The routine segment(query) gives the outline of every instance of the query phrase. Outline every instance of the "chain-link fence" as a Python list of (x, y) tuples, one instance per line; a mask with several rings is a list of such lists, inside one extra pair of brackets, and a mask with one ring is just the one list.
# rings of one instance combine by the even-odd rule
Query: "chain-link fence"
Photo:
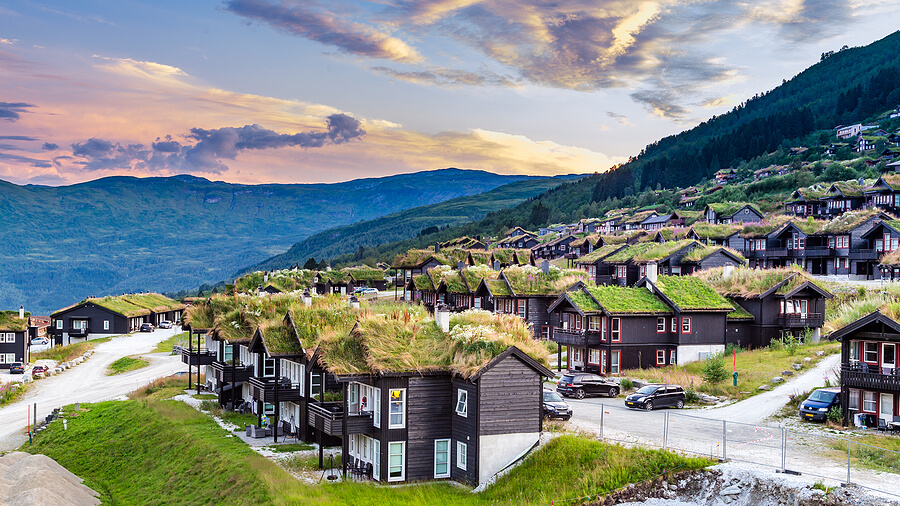
[[(900, 497), (900, 489), (895, 485), (900, 476), (900, 452), (867, 444), (848, 438), (770, 426), (711, 419), (675, 411), (663, 410), (647, 413), (644, 421), (638, 425), (629, 422), (626, 412), (601, 405), (600, 434), (604, 440), (655, 447), (706, 456), (714, 459), (745, 462), (769, 467), (784, 473), (801, 474), (841, 483), (850, 483), (894, 496)], [(883, 474), (895, 472), (896, 476)]]

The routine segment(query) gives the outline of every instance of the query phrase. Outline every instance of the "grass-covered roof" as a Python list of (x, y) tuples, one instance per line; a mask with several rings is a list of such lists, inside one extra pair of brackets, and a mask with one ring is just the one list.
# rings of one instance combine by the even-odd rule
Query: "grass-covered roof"
[(319, 271), (318, 276), (321, 283), (324, 283), (329, 281), (333, 284), (345, 284), (350, 280), (348, 271), (341, 270), (331, 270), (329, 271)]
[(715, 289), (718, 293), (728, 297), (740, 296), (746, 298), (755, 297), (767, 292), (782, 283), (776, 292), (780, 294), (789, 293), (807, 281), (816, 284), (812, 278), (803, 270), (795, 267), (787, 267), (767, 269), (755, 269), (744, 267), (734, 268), (729, 278), (724, 278), (724, 268), (713, 268), (700, 271), (692, 275), (700, 278)]
[(300, 355), (304, 352), (304, 348), (298, 333), (292, 324), (292, 320), (286, 317), (285, 318), (265, 321), (259, 324), (259, 331), (262, 338), (263, 344), (269, 356), (295, 356)]
[(807, 187), (805, 188), (799, 188), (792, 194), (791, 198), (798, 200), (815, 201), (821, 199), (827, 191), (819, 187), (820, 188), (813, 188)]
[(704, 222), (696, 223), (690, 228), (703, 240), (721, 240), (734, 234), (741, 230), (741, 224), (712, 224)]
[(469, 252), (471, 258), (474, 265), (489, 265), (491, 262), (491, 251), (479, 251), (473, 250)]
[(235, 292), (243, 292), (247, 293), (254, 292), (261, 286), (271, 285), (283, 292), (300, 291), (313, 287), (313, 280), (317, 272), (316, 270), (298, 269), (284, 269), (270, 272), (260, 271), (249, 273), (235, 280), (234, 285)]
[(646, 219), (659, 213), (654, 210), (648, 210), (644, 211), (637, 212), (632, 215), (624, 220), (623, 223), (628, 224), (637, 224), (642, 222)]
[[(107, 296), (100, 298), (88, 298), (79, 303), (91, 303), (127, 317), (132, 317), (150, 314), (150, 309), (136, 305), (126, 300), (120, 296)], [(74, 305), (59, 311), (53, 314), (55, 314), (75, 306)]]
[[(880, 179), (886, 186), (892, 190), (900, 190), (900, 174), (883, 174)], [(900, 148), (893, 148), (896, 149), (900, 152)]]
[(733, 310), (733, 306), (728, 300), (699, 278), (691, 276), (676, 276), (660, 275), (655, 284), (664, 295), (682, 310)]
[(367, 267), (351, 267), (351, 268), (342, 269), (356, 281), (379, 281), (384, 280), (384, 270)]
[(665, 302), (645, 288), (625, 287), (614, 285), (605, 285), (597, 286), (585, 285), (584, 289), (608, 312), (612, 314), (669, 314), (673, 311)]
[(847, 233), (856, 227), (862, 224), (867, 220), (883, 212), (875, 208), (871, 209), (859, 210), (845, 212), (835, 217), (824, 226), (822, 232), (829, 234), (836, 234)]
[(501, 279), (484, 279), (485, 284), (490, 291), (493, 296), (508, 296), (512, 295), (512, 294), (506, 281)]
[(900, 265), (900, 249), (894, 250), (884, 254), (879, 261), (880, 265), (893, 266)]
[(516, 250), (509, 248), (504, 248), (500, 249), (496, 249), (492, 250), (493, 259), (498, 261), (502, 264), (507, 265), (515, 263)]
[(686, 238), (689, 231), (689, 228), (679, 227), (678, 228), (672, 227), (657, 229), (657, 233), (667, 241), (680, 240)]
[(686, 239), (677, 241), (668, 241), (664, 243), (648, 242), (635, 244), (627, 247), (607, 257), (604, 261), (610, 263), (622, 263), (630, 260), (634, 262), (648, 262), (661, 260), (681, 249), (692, 244), (700, 244), (692, 239)]
[(22, 331), (27, 329), (28, 320), (30, 313), (26, 311), (24, 319), (20, 319), (18, 310), (13, 311), (0, 311), (0, 331)]
[(710, 255), (720, 250), (724, 250), (746, 263), (746, 258), (738, 251), (729, 247), (702, 245), (691, 250), (683, 257), (683, 261), (692, 262), (698, 262)]
[(446, 371), (468, 379), (510, 347), (515, 346), (546, 367), (546, 348), (539, 342), (533, 340), (526, 323), (515, 315), (494, 314), (480, 310), (470, 310), (450, 316), (450, 335), (445, 335), (425, 312), (417, 306), (398, 306), (396, 310), (382, 314), (363, 314), (350, 332), (330, 331), (320, 339), (320, 361), (334, 374), (365, 374)]
[(840, 182), (834, 182), (828, 191), (829, 196), (834, 196), (839, 194), (848, 197), (862, 197), (865, 189), (864, 185), (860, 185), (858, 181), (844, 181)]
[(763, 214), (754, 204), (746, 202), (722, 202), (720, 203), (709, 203), (708, 207), (721, 216), (731, 216), (733, 215), (746, 206), (748, 206), (757, 212), (761, 215)]
[(587, 273), (581, 270), (566, 270), (551, 266), (545, 275), (540, 267), (530, 266), (520, 266), (514, 265), (503, 270), (502, 275), (507, 280), (515, 295), (551, 295), (560, 293), (576, 282), (589, 280)]
[(792, 219), (790, 216), (779, 214), (773, 214), (758, 222), (745, 223), (740, 232), (741, 237), (749, 238), (750, 237), (760, 237), (765, 236), (781, 228)]
[(411, 276), (417, 290), (421, 290), (434, 291), (436, 287), (432, 278), (428, 273), (424, 273)]
[(732, 300), (731, 299), (731, 303), (734, 309), (726, 315), (727, 318), (733, 320), (754, 320), (755, 318), (752, 314), (747, 311), (741, 306)]
[(133, 294), (121, 296), (123, 299), (137, 306), (149, 309), (155, 312), (161, 312), (175, 310), (184, 309), (185, 305), (162, 295), (154, 293), (147, 293), (145, 294)]
[(613, 253), (618, 249), (622, 248), (622, 244), (607, 244), (575, 260), (575, 264), (588, 264), (593, 263)]
[(451, 269), (446, 266), (440, 266), (430, 270), (430, 274), (436, 285), (440, 286), (442, 283), (447, 287), (447, 291), (451, 293), (469, 293), (469, 289), (460, 272), (455, 269)]
[(435, 255), (431, 250), (410, 249), (404, 254), (398, 254), (391, 265), (392, 268), (405, 269), (419, 267), (433, 257), (442, 263), (448, 263), (442, 260), (442, 257)]

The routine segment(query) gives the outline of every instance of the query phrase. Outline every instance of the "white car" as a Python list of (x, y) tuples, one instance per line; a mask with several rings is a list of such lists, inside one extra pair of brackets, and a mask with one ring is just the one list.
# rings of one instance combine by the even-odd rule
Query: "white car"
[(30, 343), (32, 345), (46, 345), (50, 343), (50, 340), (46, 337), (37, 337), (33, 339), (32, 339)]
[(357, 294), (362, 295), (374, 295), (378, 294), (378, 290), (374, 288), (369, 287), (366, 287), (358, 289)]
[(158, 328), (163, 329), (167, 329), (172, 328), (172, 322), (167, 320), (162, 320), (159, 324)]

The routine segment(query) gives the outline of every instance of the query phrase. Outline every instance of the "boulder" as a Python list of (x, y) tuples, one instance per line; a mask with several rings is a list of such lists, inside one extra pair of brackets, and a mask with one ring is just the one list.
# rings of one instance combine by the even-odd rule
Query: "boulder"
[(771, 388), (768, 384), (764, 384), (760, 386), (757, 388), (760, 390), (766, 391), (771, 389)]
[(804, 360), (804, 362), (808, 363), (811, 362), (811, 358), (809, 357), (805, 357)]
[(37, 373), (33, 374), (33, 378), (36, 379), (41, 379), (45, 378), (45, 374), (42, 372)]
[(793, 371), (789, 370), (784, 370), (786, 371), (782, 371), (782, 375), (785, 376), (791, 376), (795, 373)]
[(773, 377), (771, 381), (771, 383), (781, 383), (785, 380), (781, 377)]
[(824, 351), (820, 351), (822, 350), (818, 351), (817, 350), (816, 355), (817, 357), (821, 357), (824, 356)]
[(732, 485), (727, 487), (720, 491), (720, 495), (725, 496), (730, 496), (739, 495), (742, 490), (738, 485)]
[(792, 365), (792, 368), (795, 370), (800, 370), (802, 367), (802, 365), (798, 363), (796, 363)]

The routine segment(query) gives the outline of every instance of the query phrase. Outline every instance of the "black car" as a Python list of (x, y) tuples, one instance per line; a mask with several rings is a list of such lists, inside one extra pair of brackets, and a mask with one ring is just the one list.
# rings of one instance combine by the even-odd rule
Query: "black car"
[(557, 392), (566, 397), (573, 396), (579, 400), (589, 395), (604, 395), (610, 397), (616, 397), (620, 391), (620, 387), (617, 383), (607, 380), (595, 374), (571, 371), (564, 374), (559, 380), (557, 386)]
[(155, 329), (153, 325), (149, 323), (142, 323), (139, 329), (140, 332), (153, 332)]
[(14, 362), (10, 364), (10, 374), (23, 374), (25, 373), (25, 369), (23, 364), (18, 362)]
[(663, 385), (647, 385), (641, 388), (634, 393), (626, 397), (625, 402), (626, 407), (633, 408), (642, 408), (647, 410), (651, 410), (657, 407), (674, 407), (679, 409), (683, 408), (686, 403), (686, 396), (682, 386), (665, 384)]
[(803, 420), (825, 421), (827, 417), (827, 413), (833, 406), (840, 406), (840, 388), (825, 388), (813, 391), (801, 404), (799, 410), (799, 415)]
[(564, 420), (569, 420), (572, 415), (572, 411), (568, 404), (555, 392), (548, 390), (543, 390), (543, 415), (548, 418), (560, 418)]

